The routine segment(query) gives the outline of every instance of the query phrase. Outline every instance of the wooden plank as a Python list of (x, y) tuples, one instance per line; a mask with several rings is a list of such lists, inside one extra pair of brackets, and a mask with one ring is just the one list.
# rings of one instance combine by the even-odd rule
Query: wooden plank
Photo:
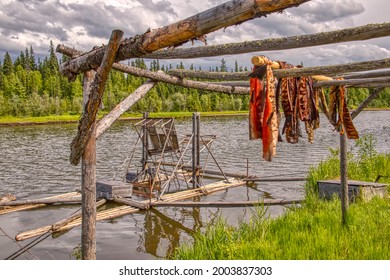
[[(297, 6), (310, 0), (281, 0), (277, 1), (263, 0), (233, 0), (225, 3), (185, 19), (159, 29), (149, 30), (146, 33), (130, 38), (124, 40), (119, 48), (118, 53), (116, 58), (116, 62), (131, 58), (138, 57), (166, 47), (177, 46), (190, 40), (200, 38), (204, 39), (204, 35), (222, 28), (241, 23), (251, 19), (263, 16), (276, 12), (280, 12), (287, 8)], [(96, 69), (100, 64), (103, 58), (105, 47), (103, 46), (88, 53), (64, 63), (60, 67), (61, 73), (67, 76), (70, 80), (74, 80), (75, 75), (92, 69)]]
[(315, 46), (344, 42), (366, 40), (390, 35), (390, 23), (383, 23), (379, 24), (372, 24), (333, 31), (304, 35), (249, 41), (208, 46), (204, 46), (184, 48), (176, 48), (172, 50), (160, 50), (144, 56), (144, 58), (161, 59), (167, 59), (209, 57), (216, 56), (239, 54), (254, 52), (258, 52), (282, 50)]

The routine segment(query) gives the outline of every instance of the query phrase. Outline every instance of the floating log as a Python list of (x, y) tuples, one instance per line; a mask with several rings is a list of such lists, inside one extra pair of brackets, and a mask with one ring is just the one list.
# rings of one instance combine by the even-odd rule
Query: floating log
[(324, 32), (314, 34), (294, 36), (279, 38), (273, 38), (262, 40), (248, 41), (237, 43), (231, 43), (218, 45), (183, 48), (176, 48), (172, 50), (160, 50), (143, 56), (144, 58), (161, 59), (193, 58), (218, 56), (268, 51), (283, 50), (297, 48), (301, 48), (329, 44), (333, 44), (342, 42), (366, 40), (390, 35), (390, 23), (384, 23), (380, 24), (370, 24), (352, 28), (348, 28), (334, 31)]
[(5, 202), (13, 201), (16, 200), (16, 196), (10, 193), (7, 193), (7, 194), (0, 196), (0, 203)]
[[(276, 12), (280, 12), (287, 8), (297, 6), (310, 0), (282, 0), (278, 1), (258, 0), (233, 0), (225, 3), (170, 25), (154, 30), (149, 30), (145, 33), (125, 40), (120, 45), (116, 59), (116, 62), (131, 58), (138, 57), (166, 47), (177, 46), (190, 40), (196, 39), (200, 38), (204, 40), (204, 35), (222, 28), (241, 23), (251, 19), (263, 16)], [(76, 74), (98, 68), (103, 58), (105, 46), (96, 49), (88, 53), (64, 63), (60, 67), (61, 74), (68, 76), (69, 80), (74, 80)]]
[[(99, 221), (107, 219), (114, 218), (128, 214), (138, 212), (139, 209), (127, 206), (118, 207), (98, 212), (96, 217), (96, 221)], [(41, 235), (51, 230), (51, 225), (46, 226), (21, 233), (15, 236), (15, 240), (20, 241)], [(71, 229), (76, 226), (81, 225), (81, 217), (79, 217), (62, 227), (56, 230), (59, 232)]]
[(20, 200), (10, 201), (0, 202), (0, 207), (3, 206), (21, 206), (39, 204), (58, 204), (77, 203), (81, 203), (81, 196), (79, 195), (76, 197), (64, 197), (44, 198), (38, 199)]
[[(28, 205), (12, 206), (6, 206), (5, 209), (0, 209), (0, 215), (6, 214), (8, 213), (26, 210), (44, 207), (45, 206), (47, 206), (47, 204), (26, 204)], [(73, 192), (69, 193), (53, 196), (45, 198), (46, 199), (53, 199), (60, 198), (73, 197), (81, 194), (78, 192)]]
[[(176, 193), (168, 194), (162, 196), (161, 201), (169, 202), (196, 197), (212, 193), (218, 191), (225, 190), (229, 188), (241, 186), (246, 184), (244, 181), (236, 179), (230, 178), (229, 179), (230, 184), (225, 181), (221, 181), (206, 185), (201, 188), (187, 190)], [(134, 213), (141, 211), (141, 209), (130, 206), (121, 206), (97, 212), (96, 221), (110, 219)], [(40, 235), (41, 235), (51, 230), (51, 225), (35, 229), (17, 234), (14, 240), (20, 241)], [(68, 230), (81, 224), (81, 218), (77, 218), (68, 224), (58, 229), (57, 231), (63, 231)], [(158, 201), (156, 199), (150, 200), (143, 200), (144, 203), (154, 202)]]
[[(54, 232), (58, 231), (60, 228), (71, 222), (76, 219), (81, 217), (82, 213), (81, 209), (80, 208), (77, 212), (67, 218), (64, 219), (57, 222), (51, 226), (51, 230)], [(100, 199), (96, 204), (96, 208), (98, 208), (106, 203), (108, 201), (105, 199)]]
[(151, 203), (150, 206), (155, 207), (216, 207), (220, 208), (225, 207), (249, 207), (265, 205), (265, 206), (276, 205), (280, 205), (297, 204), (302, 202), (303, 200), (299, 199), (295, 200), (281, 199), (267, 199), (263, 201), (243, 201), (225, 202), (227, 201), (221, 202), (194, 202), (190, 201), (186, 202), (170, 202), (160, 201)]

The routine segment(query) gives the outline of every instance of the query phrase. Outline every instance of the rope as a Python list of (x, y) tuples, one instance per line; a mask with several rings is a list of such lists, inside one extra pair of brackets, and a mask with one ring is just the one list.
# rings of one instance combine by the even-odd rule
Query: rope
[(5, 260), (13, 260), (27, 251), (40, 243), (46, 239), (51, 235), (51, 229), (49, 230), (38, 237), (31, 242), (24, 246), (20, 249), (14, 253), (9, 256), (10, 257), (5, 258)]

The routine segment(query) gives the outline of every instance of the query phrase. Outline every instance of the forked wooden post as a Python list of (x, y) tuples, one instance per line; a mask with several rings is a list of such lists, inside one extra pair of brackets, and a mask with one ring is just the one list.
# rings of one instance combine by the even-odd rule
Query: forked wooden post
[(117, 52), (119, 44), (124, 33), (119, 30), (113, 30), (111, 37), (100, 66), (94, 75), (90, 72), (85, 72), (83, 84), (84, 110), (83, 115), (80, 121), (76, 138), (72, 141), (71, 150), (71, 163), (77, 164), (81, 155), (82, 161), (82, 222), (81, 245), (81, 258), (87, 260), (92, 260), (96, 259), (96, 117), (104, 90), (106, 82)]

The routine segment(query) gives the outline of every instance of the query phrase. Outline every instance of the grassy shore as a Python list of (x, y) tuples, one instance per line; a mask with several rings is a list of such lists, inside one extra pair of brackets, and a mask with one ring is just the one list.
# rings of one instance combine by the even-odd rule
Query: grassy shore
[[(66, 114), (62, 115), (53, 115), (38, 117), (16, 117), (10, 116), (4, 117), (0, 117), (0, 126), (34, 125), (43, 124), (76, 123), (80, 119), (80, 115), (73, 115)], [(244, 116), (248, 114), (248, 111), (224, 111), (222, 112), (202, 112), (199, 114), (203, 117), (209, 117), (232, 116)], [(163, 112), (159, 113), (150, 113), (150, 117), (159, 118), (166, 118), (170, 117), (179, 118), (186, 118), (192, 116), (192, 112)], [(142, 114), (138, 113), (127, 113), (122, 115), (120, 119), (123, 120), (139, 119), (142, 118)], [(101, 112), (98, 117), (100, 118), (104, 116), (108, 112)]]
[[(316, 194), (317, 180), (335, 178), (339, 174), (339, 164), (337, 151), (333, 151), (332, 156), (318, 166), (311, 169), (306, 186), (307, 195), (303, 205), (288, 209), (284, 215), (274, 219), (267, 218), (266, 207), (255, 208), (252, 219), (249, 223), (241, 222), (238, 227), (231, 227), (221, 218), (216, 225), (210, 225), (204, 233), (196, 233), (193, 244), (185, 244), (179, 248), (173, 258), (178, 259), (205, 259), (209, 260), (220, 259), (244, 259), (313, 260), (333, 259), (340, 260), (380, 259), (385, 260), (390, 259), (390, 198), (376, 198), (368, 202), (359, 201), (350, 205), (347, 225), (343, 226), (341, 220), (341, 209), (340, 200), (336, 197), (331, 201), (322, 201)], [(350, 179), (372, 181), (381, 174), (380, 182), (390, 183), (390, 155), (377, 154), (374, 149), (375, 141), (371, 136), (367, 136), (357, 143), (357, 151), (349, 156), (349, 166), (348, 175)]]

